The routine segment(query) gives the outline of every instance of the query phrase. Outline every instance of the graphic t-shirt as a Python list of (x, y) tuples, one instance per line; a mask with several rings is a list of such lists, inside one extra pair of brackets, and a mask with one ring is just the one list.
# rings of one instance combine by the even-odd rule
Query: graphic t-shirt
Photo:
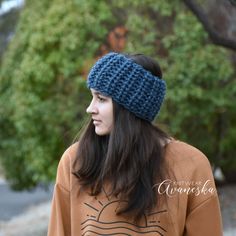
[(219, 203), (211, 168), (208, 160), (203, 153), (194, 147), (181, 141), (174, 140), (165, 146), (165, 159), (170, 173), (173, 178), (169, 177), (161, 182), (155, 184), (157, 194), (165, 196), (164, 200), (150, 212), (142, 216), (140, 221), (137, 224), (131, 216), (117, 215), (116, 212), (120, 204), (125, 204), (127, 201), (108, 196), (106, 188), (97, 196), (91, 196), (87, 190), (81, 190), (78, 179), (72, 173), (72, 167), (76, 154), (78, 143), (74, 144), (66, 150), (62, 157), (58, 166), (58, 170), (52, 203), (51, 215), (49, 225), (48, 236), (84, 236), (107, 235), (131, 235), (160, 236), (219, 236), (223, 235), (221, 217)]

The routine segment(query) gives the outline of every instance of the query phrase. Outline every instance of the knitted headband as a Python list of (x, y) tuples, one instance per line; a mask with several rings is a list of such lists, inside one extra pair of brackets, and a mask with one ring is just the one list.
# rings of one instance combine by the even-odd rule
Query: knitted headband
[(110, 97), (119, 104), (123, 106), (138, 117), (151, 122), (155, 117), (159, 111), (165, 95), (166, 86), (165, 82), (152, 74), (141, 66), (137, 64), (132, 60), (119, 53), (109, 53), (98, 60), (92, 68), (88, 76), (87, 84), (88, 88), (94, 89), (105, 95)]

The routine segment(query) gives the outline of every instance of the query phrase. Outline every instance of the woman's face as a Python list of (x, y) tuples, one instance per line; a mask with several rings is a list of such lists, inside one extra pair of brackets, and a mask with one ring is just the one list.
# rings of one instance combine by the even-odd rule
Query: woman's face
[(110, 133), (113, 125), (113, 107), (112, 98), (103, 95), (97, 91), (93, 89), (91, 89), (92, 96), (92, 100), (90, 104), (86, 110), (87, 113), (91, 114), (94, 126), (95, 126), (95, 130), (96, 134), (102, 136)]

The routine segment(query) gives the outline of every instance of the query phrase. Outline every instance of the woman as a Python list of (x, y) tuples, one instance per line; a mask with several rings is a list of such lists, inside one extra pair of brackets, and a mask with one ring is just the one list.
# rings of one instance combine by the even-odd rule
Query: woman
[(86, 111), (91, 115), (91, 120), (79, 141), (67, 149), (63, 155), (59, 164), (54, 192), (48, 236), (109, 235), (130, 235), (197, 236), (222, 236), (222, 228), (219, 204), (211, 169), (209, 162), (205, 155), (197, 149), (183, 142), (174, 139), (151, 123), (159, 111), (164, 99), (166, 88), (159, 65), (152, 59), (141, 54), (131, 55), (125, 55), (117, 53), (109, 53), (103, 57), (94, 65), (89, 74), (87, 83), (92, 95), (92, 100)]

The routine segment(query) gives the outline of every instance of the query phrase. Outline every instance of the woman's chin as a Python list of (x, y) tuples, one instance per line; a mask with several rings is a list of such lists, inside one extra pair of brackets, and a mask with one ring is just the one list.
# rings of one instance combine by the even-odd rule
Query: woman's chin
[(95, 129), (95, 133), (100, 136), (103, 136), (109, 134), (109, 132), (110, 131), (106, 130), (96, 127)]

